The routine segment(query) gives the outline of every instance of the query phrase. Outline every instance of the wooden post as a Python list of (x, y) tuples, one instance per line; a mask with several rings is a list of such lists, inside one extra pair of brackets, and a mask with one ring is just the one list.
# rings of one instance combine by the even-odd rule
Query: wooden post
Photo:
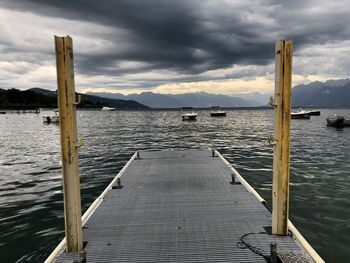
[(292, 56), (293, 43), (292, 40), (285, 41), (280, 40), (276, 42), (275, 51), (275, 82), (274, 111), (274, 147), (273, 170), (272, 223), (272, 234), (281, 235), (287, 235), (288, 231), (289, 203), (289, 181), (290, 167), (289, 163), (290, 159), (290, 137), (291, 103), (291, 90)]
[(55, 36), (56, 61), (57, 73), (57, 79), (58, 87), (57, 91), (60, 120), (62, 161), (63, 171), (64, 210), (65, 218), (65, 231), (67, 243), (67, 252), (73, 252), (81, 251), (83, 248), (81, 210), (80, 188), (79, 171), (77, 144), (77, 128), (76, 119), (75, 96), (74, 72), (72, 39), (69, 36), (65, 37), (59, 37)]

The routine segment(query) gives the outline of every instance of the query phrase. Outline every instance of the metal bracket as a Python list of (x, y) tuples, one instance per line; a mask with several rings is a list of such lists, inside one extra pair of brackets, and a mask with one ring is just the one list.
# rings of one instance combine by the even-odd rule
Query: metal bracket
[(75, 147), (78, 148), (84, 145), (84, 142), (82, 137), (81, 136), (79, 142), (75, 144)]
[(81, 103), (81, 95), (78, 95), (78, 101), (72, 103), (75, 105), (77, 105)]
[(272, 263), (276, 263), (278, 262), (278, 258), (277, 245), (275, 242), (271, 242), (270, 247), (270, 262)]
[(269, 104), (274, 107), (278, 106), (277, 105), (275, 102), (274, 98), (272, 97), (274, 96), (270, 96), (269, 99)]
[(241, 182), (237, 179), (235, 174), (231, 174), (231, 180), (233, 180), (229, 183), (232, 185), (237, 184), (241, 184)]
[(117, 178), (117, 184), (113, 186), (112, 185), (112, 189), (120, 189), (124, 186), (121, 185), (121, 181), (120, 178), (121, 177)]
[(269, 135), (267, 138), (268, 143), (271, 145), (276, 145), (277, 144), (277, 140), (274, 139), (272, 135)]

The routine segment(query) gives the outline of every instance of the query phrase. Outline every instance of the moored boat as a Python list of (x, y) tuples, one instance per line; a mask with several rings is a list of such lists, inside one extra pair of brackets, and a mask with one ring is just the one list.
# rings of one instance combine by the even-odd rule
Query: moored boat
[(291, 119), (310, 119), (310, 112), (308, 111), (304, 111), (300, 106), (297, 112), (291, 112)]
[(106, 106), (103, 106), (101, 109), (101, 111), (111, 111), (115, 110), (115, 108)]
[(224, 117), (226, 116), (226, 112), (219, 109), (221, 108), (218, 106), (215, 106), (211, 107), (211, 109), (210, 116), (213, 117)]
[(291, 119), (310, 119), (310, 116), (308, 112), (302, 111), (300, 112), (292, 112), (291, 115)]
[(191, 121), (191, 120), (195, 121), (197, 116), (197, 114), (195, 113), (186, 113), (182, 115), (182, 120), (185, 121)]
[(59, 114), (58, 110), (55, 110), (54, 115), (48, 116), (42, 116), (42, 118), (43, 122), (48, 124), (53, 123), (59, 123)]
[(183, 113), (182, 116), (182, 120), (185, 121), (196, 121), (197, 113), (193, 112), (193, 108), (191, 107), (182, 107), (182, 110), (181, 111), (186, 110), (188, 110), (186, 111), (191, 110), (191, 112)]
[(327, 126), (330, 126), (338, 128), (349, 127), (350, 127), (350, 118), (346, 118), (342, 116), (335, 114), (336, 115), (329, 116), (326, 118), (327, 124)]
[(318, 110), (314, 110), (308, 111), (303, 110), (300, 106), (297, 112), (292, 112), (291, 115), (292, 119), (310, 119), (310, 116), (320, 116), (321, 114), (322, 113)]

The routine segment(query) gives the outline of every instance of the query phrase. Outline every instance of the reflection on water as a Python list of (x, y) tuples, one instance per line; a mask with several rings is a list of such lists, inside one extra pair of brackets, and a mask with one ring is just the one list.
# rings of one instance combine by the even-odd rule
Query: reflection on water
[[(83, 210), (85, 210), (101, 192), (136, 150), (185, 149), (214, 147), (219, 150), (268, 202), (271, 203), (272, 168), (272, 147), (267, 144), (267, 136), (273, 133), (273, 110), (236, 110), (227, 112), (227, 118), (211, 118), (208, 111), (200, 111), (196, 122), (182, 122), (179, 112), (171, 111), (135, 112), (115, 111), (111, 112), (89, 111), (78, 111), (78, 121), (79, 133), (84, 139), (85, 144), (79, 152)], [(64, 230), (60, 160), (59, 127), (55, 125), (43, 125), (41, 116), (8, 114), (0, 116), (0, 233), (0, 262), (40, 262), (48, 255), (64, 236)], [(327, 262), (346, 262), (350, 255), (348, 248), (350, 243), (350, 200), (348, 196), (350, 189), (350, 165), (348, 161), (350, 153), (350, 129), (337, 130), (326, 126), (325, 117), (340, 111), (324, 110), (321, 117), (313, 117), (309, 120), (292, 120), (290, 217), (294, 223)], [(350, 110), (340, 110), (344, 115), (350, 115)]]

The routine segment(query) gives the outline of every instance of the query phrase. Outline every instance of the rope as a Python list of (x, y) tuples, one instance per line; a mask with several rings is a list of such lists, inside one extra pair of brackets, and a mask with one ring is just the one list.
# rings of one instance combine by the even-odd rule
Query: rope
[(266, 232), (260, 232), (258, 233), (249, 233), (245, 234), (240, 237), (238, 242), (236, 244), (237, 247), (241, 249), (245, 249), (247, 248), (256, 254), (261, 256), (266, 260), (269, 262), (270, 260), (270, 256), (266, 256), (261, 248), (259, 248), (250, 244), (246, 241), (245, 242), (244, 238), (250, 235), (265, 234), (266, 236)]

